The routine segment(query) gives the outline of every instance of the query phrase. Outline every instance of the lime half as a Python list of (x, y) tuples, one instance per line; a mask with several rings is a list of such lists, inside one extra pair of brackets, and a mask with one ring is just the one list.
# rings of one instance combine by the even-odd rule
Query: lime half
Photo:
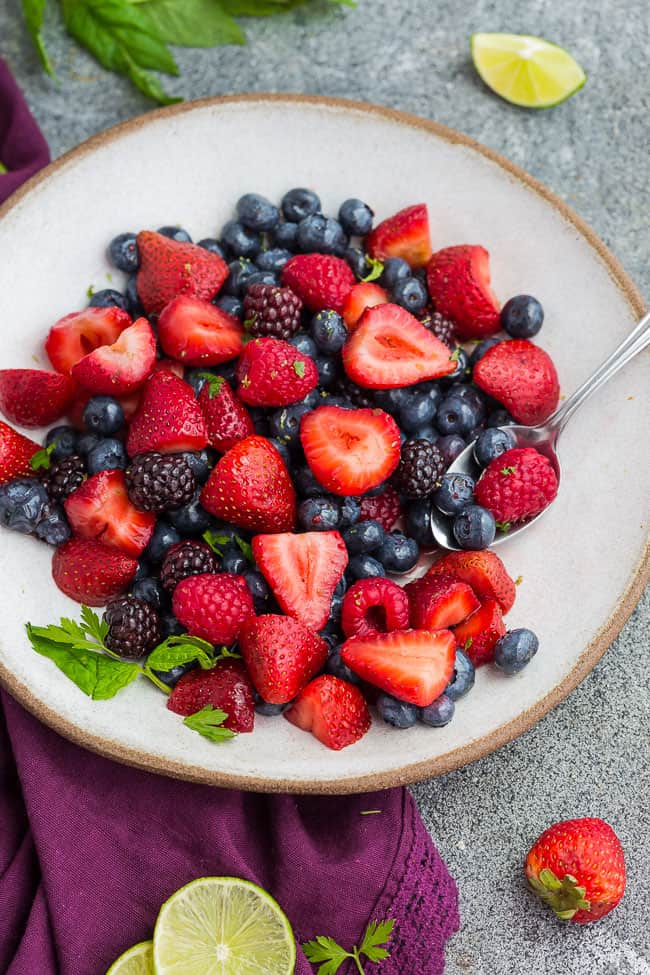
[(492, 90), (511, 103), (528, 108), (544, 108), (556, 105), (568, 98), (584, 85), (587, 77), (581, 67), (567, 51), (545, 40), (534, 36), (497, 33), (475, 33), (471, 39), (471, 52), (474, 65), (481, 78)]
[(204, 877), (187, 884), (168, 899), (162, 907), (155, 926), (153, 945), (154, 968), (156, 975), (290, 975), (294, 972), (296, 956), (295, 942), (289, 921), (275, 900), (261, 888), (247, 881), (229, 877)]
[(154, 975), (153, 962), (152, 941), (148, 941), (137, 944), (122, 954), (113, 964), (108, 971), (106, 975)]

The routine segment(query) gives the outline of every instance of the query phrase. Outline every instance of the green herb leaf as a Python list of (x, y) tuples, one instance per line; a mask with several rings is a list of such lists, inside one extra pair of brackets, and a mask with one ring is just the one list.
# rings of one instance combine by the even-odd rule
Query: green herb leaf
[(76, 648), (59, 640), (45, 638), (42, 633), (49, 628), (35, 628), (27, 624), (27, 633), (34, 650), (41, 655), (49, 658), (77, 687), (94, 700), (104, 700), (112, 698), (123, 688), (133, 682), (141, 671), (138, 664), (114, 659), (103, 654), (89, 650)]
[(44, 69), (50, 76), (54, 76), (55, 73), (45, 47), (42, 35), (43, 18), (46, 0), (22, 0), (22, 8), (27, 28), (35, 45), (42, 65)]
[(505, 476), (509, 476), (515, 473), (517, 467), (513, 466), (506, 466), (500, 470), (500, 473)]
[(355, 945), (349, 953), (331, 937), (319, 936), (301, 945), (308, 960), (315, 964), (320, 964), (317, 975), (335, 975), (342, 963), (348, 959), (353, 959), (359, 972), (363, 973), (361, 955), (365, 955), (371, 962), (378, 962), (388, 957), (390, 953), (386, 946), (395, 925), (395, 919), (388, 919), (381, 921), (373, 920), (367, 926), (360, 948)]
[(235, 538), (236, 543), (242, 553), (247, 560), (252, 563), (254, 560), (252, 547), (250, 543), (243, 539), (238, 535), (236, 535)]
[(231, 44), (242, 45), (247, 41), (241, 28), (216, 0), (143, 0), (130, 0), (131, 4), (136, 2), (142, 15), (152, 31), (169, 44), (192, 47), (210, 47), (218, 45)]
[(156, 647), (148, 656), (146, 666), (150, 669), (164, 672), (192, 661), (196, 660), (202, 669), (211, 669), (215, 664), (214, 650), (211, 644), (199, 638), (185, 635), (170, 636)]
[(51, 455), (56, 446), (56, 442), (52, 442), (52, 443), (40, 450), (34, 453), (30, 460), (30, 465), (34, 471), (41, 469), (49, 469), (51, 465)]
[(303, 378), (305, 374), (305, 362), (297, 360), (293, 364), (293, 369), (295, 373), (299, 378)]
[(321, 963), (317, 975), (335, 975), (341, 965), (346, 959), (354, 957), (352, 953), (346, 951), (332, 938), (324, 936), (319, 936), (301, 945), (308, 960), (313, 963), (317, 964)]
[(470, 635), (466, 640), (463, 646), (463, 650), (465, 651), (469, 650), (472, 645), (473, 641), (473, 639)]
[(227, 728), (223, 727), (223, 722), (227, 719), (228, 714), (219, 709), (215, 709), (210, 704), (199, 711), (184, 718), (183, 722), (186, 726), (212, 741), (219, 743), (237, 736), (236, 733)]
[(8, 170), (4, 164), (0, 160), (0, 175), (2, 175), (8, 173)]
[(451, 361), (458, 362), (458, 361), (460, 357), (460, 352), (461, 352), (460, 348), (456, 348), (453, 352), (449, 357), (450, 362)]
[(496, 526), (501, 532), (506, 533), (510, 530), (511, 526), (511, 522), (507, 521), (499, 522), (501, 521), (495, 521)]
[(367, 926), (359, 952), (367, 957), (371, 962), (378, 962), (388, 957), (390, 953), (385, 946), (389, 940), (395, 924), (395, 919), (388, 919), (381, 921), (373, 920)]
[(218, 556), (222, 556), (224, 547), (228, 545), (231, 541), (230, 536), (221, 534), (217, 531), (209, 529), (202, 534), (202, 538)]
[(103, 645), (106, 636), (109, 630), (109, 625), (92, 610), (87, 605), (82, 605), (81, 610), (81, 616), (85, 631), (93, 637), (98, 643)]
[(86, 295), (89, 299), (92, 298), (95, 292), (94, 286), (95, 285), (91, 284), (87, 287), (86, 291)]
[(366, 257), (366, 264), (370, 266), (370, 270), (368, 274), (360, 279), (362, 282), (366, 283), (374, 281), (380, 277), (384, 269), (384, 263), (380, 260), (367, 256)]
[(220, 392), (223, 386), (225, 379), (212, 373), (202, 372), (198, 374), (200, 378), (205, 378), (208, 389), (209, 397), (211, 399), (216, 397)]

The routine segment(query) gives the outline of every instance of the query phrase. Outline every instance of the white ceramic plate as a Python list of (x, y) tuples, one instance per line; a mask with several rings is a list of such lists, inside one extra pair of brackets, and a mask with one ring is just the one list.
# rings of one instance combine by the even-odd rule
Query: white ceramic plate
[[(326, 212), (335, 213), (342, 199), (356, 194), (371, 203), (379, 220), (411, 202), (428, 202), (434, 249), (456, 243), (481, 243), (490, 250), (494, 289), (503, 301), (517, 292), (539, 296), (547, 319), (539, 340), (556, 361), (563, 390), (570, 392), (619, 341), (641, 313), (642, 303), (632, 284), (593, 233), (545, 189), (510, 164), (458, 134), (417, 118), (359, 104), (304, 98), (257, 96), (210, 101), (152, 113), (93, 139), (46, 170), (4, 208), (0, 221), (0, 367), (47, 366), (41, 346), (47, 328), (60, 316), (84, 305), (87, 286), (107, 287), (106, 243), (120, 231), (180, 222), (198, 239), (216, 233), (243, 192), (254, 189), (276, 200), (293, 185), (317, 188)], [(23, 623), (45, 624), (79, 609), (51, 583), (49, 548), (35, 540), (3, 533), (0, 542), (1, 595), (0, 674), (6, 687), (35, 714), (69, 738), (115, 759), (167, 774), (246, 789), (339, 793), (389, 786), (444, 772), (485, 754), (527, 729), (573, 688), (595, 664), (627, 618), (647, 578), (646, 543), (648, 516), (647, 465), (631, 462), (649, 420), (650, 372), (647, 354), (636, 360), (577, 415), (562, 438), (563, 484), (559, 499), (538, 527), (498, 549), (513, 577), (523, 577), (508, 626), (528, 626), (539, 634), (541, 649), (533, 663), (517, 678), (504, 678), (491, 667), (481, 669), (474, 691), (458, 705), (455, 720), (441, 731), (420, 726), (403, 733), (376, 721), (363, 741), (336, 754), (281, 719), (257, 718), (255, 733), (218, 747), (185, 728), (146, 681), (138, 681), (110, 702), (92, 703), (47, 660), (30, 651)]]

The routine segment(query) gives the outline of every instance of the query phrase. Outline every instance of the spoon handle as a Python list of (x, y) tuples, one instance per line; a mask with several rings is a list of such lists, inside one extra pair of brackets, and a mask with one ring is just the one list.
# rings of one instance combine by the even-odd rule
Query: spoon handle
[(561, 433), (569, 419), (588, 397), (608, 381), (625, 365), (635, 356), (650, 344), (650, 313), (647, 313), (621, 343), (595, 371), (549, 418), (545, 426), (555, 433), (556, 438)]

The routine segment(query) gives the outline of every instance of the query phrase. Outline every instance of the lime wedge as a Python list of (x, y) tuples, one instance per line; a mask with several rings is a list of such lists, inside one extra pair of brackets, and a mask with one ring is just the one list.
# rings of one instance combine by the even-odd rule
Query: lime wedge
[(586, 75), (580, 66), (567, 51), (543, 39), (534, 36), (497, 33), (475, 33), (471, 39), (471, 52), (474, 65), (482, 80), (501, 97), (514, 104), (529, 108), (545, 108), (559, 104), (580, 89), (586, 81)]
[(261, 888), (247, 881), (229, 877), (204, 877), (187, 884), (168, 899), (162, 907), (155, 926), (153, 945), (154, 968), (156, 975), (290, 975), (294, 972), (296, 956), (295, 942), (289, 921), (275, 900)]
[(108, 971), (106, 975), (154, 975), (153, 962), (152, 941), (147, 941), (135, 945), (122, 954), (113, 964)]

